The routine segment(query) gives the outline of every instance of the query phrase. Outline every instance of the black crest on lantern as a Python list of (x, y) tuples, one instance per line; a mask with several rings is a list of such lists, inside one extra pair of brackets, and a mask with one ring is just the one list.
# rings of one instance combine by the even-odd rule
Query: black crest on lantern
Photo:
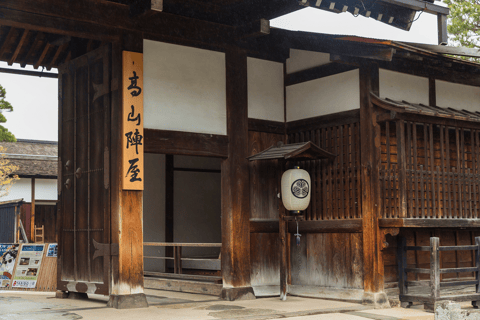
[(307, 181), (303, 179), (299, 179), (295, 181), (294, 181), (291, 187), (292, 194), (297, 198), (302, 199), (308, 196), (309, 192), (309, 185)]

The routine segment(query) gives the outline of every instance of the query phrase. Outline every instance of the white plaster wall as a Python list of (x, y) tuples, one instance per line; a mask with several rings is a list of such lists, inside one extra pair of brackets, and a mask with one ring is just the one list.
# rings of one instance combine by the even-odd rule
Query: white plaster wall
[(442, 107), (449, 107), (457, 109), (464, 109), (473, 112), (480, 111), (480, 88), (472, 86), (452, 83), (436, 80), (436, 102), (437, 106)]
[(401, 101), (405, 100), (411, 103), (420, 103), (428, 105), (429, 103), (429, 82), (428, 78), (415, 76), (407, 74), (381, 69), (379, 71), (379, 92), (381, 98), (388, 98)]
[(251, 118), (267, 120), (284, 122), (284, 80), (283, 63), (274, 62), (270, 61), (253, 58), (247, 58), (248, 88), (248, 117)]
[(286, 70), (288, 74), (295, 72), (304, 70), (309, 69), (313, 67), (322, 65), (330, 63), (330, 54), (326, 53), (307, 51), (304, 50), (290, 49), (290, 56), (286, 63)]
[[(174, 176), (174, 241), (179, 242), (190, 242), (221, 243), (221, 173), (175, 171)], [(220, 170), (221, 160), (214, 158), (174, 156), (174, 167), (179, 168), (214, 169)], [(192, 256), (217, 256), (220, 252), (220, 248), (183, 248), (182, 253), (185, 257)]]
[[(145, 169), (144, 184), (143, 211), (144, 242), (165, 242), (165, 155), (145, 153), (144, 162)], [(147, 271), (153, 271), (164, 272), (164, 260), (158, 259), (144, 259), (144, 269)], [(144, 256), (165, 256), (164, 248), (160, 247), (147, 247), (144, 247)]]
[(286, 88), (287, 100), (287, 121), (293, 121), (360, 108), (359, 70), (358, 69), (322, 78), (290, 86)]
[(147, 40), (144, 40), (144, 128), (226, 135), (226, 91), (225, 58), (224, 53)]
[[(22, 178), (16, 181), (12, 186), (8, 195), (0, 197), (0, 201), (7, 201), (21, 199), (23, 198), (25, 202), (31, 202), (31, 179), (27, 178)], [(57, 189), (57, 179), (35, 179), (35, 200), (58, 200)]]

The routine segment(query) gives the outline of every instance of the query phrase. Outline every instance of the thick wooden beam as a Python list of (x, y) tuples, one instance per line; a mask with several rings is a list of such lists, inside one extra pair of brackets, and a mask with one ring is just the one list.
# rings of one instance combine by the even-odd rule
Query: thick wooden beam
[(248, 156), (248, 106), (247, 73), (247, 57), (245, 52), (237, 47), (229, 47), (226, 51), (226, 91), (227, 113), (227, 131), (229, 139), (228, 156), (222, 163), (222, 175), (221, 179), (222, 191), (221, 198), (222, 206), (222, 217), (221, 221), (222, 229), (222, 271), (223, 283), (222, 298), (229, 300), (255, 298), (250, 281), (250, 235), (249, 228), (250, 200)]
[(395, 219), (379, 219), (379, 226), (382, 228), (403, 228), (401, 227), (410, 228), (480, 228), (480, 220), (476, 219), (430, 219), (400, 218)]
[(17, 31), (14, 27), (11, 27), (7, 35), (7, 36), (3, 42), (3, 44), (0, 48), (0, 60), (6, 51), (7, 52), (10, 50), (8, 50), (12, 44), (12, 42), (16, 35)]
[(36, 71), (26, 70), (13, 69), (5, 68), (0, 68), (0, 73), (16, 74), (23, 75), (33, 76), (49, 78), (58, 78), (58, 74), (57, 73), (47, 72)]
[(327, 64), (319, 66), (309, 69), (289, 74), (286, 75), (285, 84), (287, 86), (294, 85), (300, 83), (317, 79), (330, 76), (341, 73), (357, 69), (357, 67), (340, 63), (332, 62)]
[(28, 52), (24, 55), (22, 60), (20, 63), (21, 67), (24, 68), (28, 62), (28, 59), (34, 54), (35, 50), (35, 48), (39, 42), (43, 41), (45, 37), (45, 34), (42, 32), (38, 32), (33, 42), (29, 48)]
[(6, 0), (2, 2), (0, 13), (3, 17), (0, 24), (13, 24), (30, 28), (34, 30), (46, 28), (42, 31), (100, 40), (99, 37), (107, 38), (107, 36), (118, 39), (120, 34), (126, 32), (142, 32), (180, 39), (190, 39), (201, 42), (228, 43), (233, 41), (233, 27), (185, 17), (156, 11), (152, 14), (136, 18), (131, 16), (129, 6), (109, 1), (83, 0), (72, 1), (67, 3), (61, 0), (26, 0), (22, 1)]
[(144, 129), (145, 143), (145, 153), (156, 153), (181, 155), (204, 156), (226, 158), (228, 155), (228, 136), (209, 134), (194, 133), (174, 131), (150, 129)]
[(265, 120), (249, 118), (248, 121), (248, 130), (251, 131), (270, 133), (277, 134), (284, 134), (285, 130), (285, 123), (281, 122)]
[(384, 292), (384, 282), (383, 261), (380, 242), (381, 238), (378, 222), (378, 218), (381, 200), (380, 195), (379, 172), (380, 160), (380, 130), (376, 120), (376, 113), (370, 99), (370, 91), (378, 94), (379, 88), (379, 73), (378, 66), (373, 64), (367, 64), (360, 67), (360, 129), (361, 151), (361, 180), (363, 247), (364, 275), (364, 303), (375, 304), (375, 307), (382, 307), (388, 304), (388, 300)]
[(300, 120), (287, 122), (286, 126), (287, 130), (287, 134), (294, 133), (300, 131), (314, 130), (318, 129), (327, 128), (334, 126), (345, 125), (359, 122), (360, 116), (360, 109), (355, 109), (353, 110), (345, 111), (329, 115), (321, 116)]
[[(302, 233), (358, 233), (362, 232), (362, 219), (349, 219), (347, 220), (334, 220), (312, 221), (299, 221), (299, 232)], [(250, 223), (250, 233), (279, 233), (279, 225), (278, 220), (262, 221), (251, 220)], [(288, 233), (296, 233), (296, 223), (291, 220), (288, 224)]]

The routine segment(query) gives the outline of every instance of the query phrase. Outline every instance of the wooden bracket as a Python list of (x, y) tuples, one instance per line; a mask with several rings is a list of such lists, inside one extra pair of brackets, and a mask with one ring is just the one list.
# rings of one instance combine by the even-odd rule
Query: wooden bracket
[(296, 221), (294, 220), (300, 221), (304, 221), (305, 219), (303, 215), (298, 215), (300, 216), (283, 216), (283, 220), (288, 221)]
[(93, 239), (93, 243), (95, 248), (95, 250), (92, 261), (98, 257), (103, 256), (101, 257), (110, 256), (118, 256), (119, 254), (119, 244), (108, 244), (100, 243)]
[(393, 236), (397, 236), (399, 233), (400, 229), (398, 228), (382, 228), (380, 229), (381, 235), (381, 250), (383, 250), (389, 247), (389, 243), (386, 240), (387, 233)]

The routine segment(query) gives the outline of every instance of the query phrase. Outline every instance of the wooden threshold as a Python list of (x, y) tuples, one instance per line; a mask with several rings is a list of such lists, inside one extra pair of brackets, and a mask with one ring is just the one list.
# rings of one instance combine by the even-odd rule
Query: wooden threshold
[(152, 289), (172, 291), (190, 293), (197, 293), (209, 295), (220, 296), (223, 286), (222, 284), (218, 284), (198, 281), (192, 281), (172, 279), (163, 279), (151, 277), (144, 277), (144, 287), (148, 289)]
[(220, 276), (208, 276), (202, 275), (182, 274), (168, 273), (158, 272), (144, 271), (144, 276), (163, 278), (170, 279), (185, 280), (202, 281), (209, 282), (217, 284), (221, 284), (222, 282), (222, 277)]
[[(360, 233), (362, 229), (362, 219), (343, 219), (341, 220), (327, 220), (305, 221), (299, 221), (299, 233), (305, 233)], [(279, 233), (279, 224), (278, 220), (250, 220), (250, 233)], [(296, 224), (293, 220), (288, 223), (288, 232), (293, 233), (297, 233)]]
[(431, 228), (476, 228), (480, 227), (480, 219), (426, 219), (404, 218), (398, 218), (394, 219), (379, 219), (379, 226), (382, 228), (397, 228), (401, 227), (422, 228), (428, 227)]

